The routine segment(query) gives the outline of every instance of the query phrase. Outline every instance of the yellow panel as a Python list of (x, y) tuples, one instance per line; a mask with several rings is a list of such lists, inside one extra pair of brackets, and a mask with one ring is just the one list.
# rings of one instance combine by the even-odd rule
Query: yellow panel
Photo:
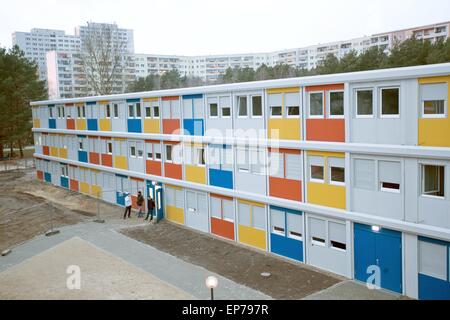
[(86, 130), (87, 126), (86, 121), (85, 119), (77, 119), (76, 122), (76, 130)]
[(308, 182), (308, 188), (307, 193), (308, 203), (324, 206), (341, 209), (346, 209), (346, 188), (343, 186), (338, 186), (334, 185), (317, 183), (313, 182)]
[(114, 167), (117, 168), (123, 169), (127, 170), (127, 158), (124, 156), (115, 156), (114, 159)]
[(63, 148), (59, 148), (59, 157), (62, 158), (67, 159), (67, 149)]
[(115, 141), (127, 141), (127, 139), (125, 138), (111, 138)]
[(143, 98), (143, 102), (151, 102), (158, 101), (158, 97), (154, 97), (150, 98)]
[(309, 151), (307, 152), (308, 156), (317, 156), (328, 157), (332, 157), (345, 158), (345, 153), (332, 152), (314, 151)]
[[(419, 118), (418, 125), (418, 144), (421, 146), (448, 147), (450, 147), (450, 117), (447, 116), (446, 118)], [(450, 97), (450, 77), (433, 77), (431, 78), (425, 78), (419, 79), (419, 84), (425, 84), (440, 83), (447, 82), (448, 86), (448, 94)]]
[(102, 188), (100, 186), (92, 185), (91, 188), (91, 195), (93, 195), (95, 197), (101, 198), (101, 196)]
[(86, 104), (83, 102), (79, 102), (81, 103), (75, 103), (75, 106), (83, 106)]
[(111, 131), (111, 120), (107, 119), (99, 119), (99, 127), (100, 131)]
[(285, 140), (297, 140), (297, 141), (301, 139), (300, 119), (269, 119), (268, 126), (268, 139)]
[(36, 128), (40, 128), (40, 119), (34, 119), (33, 122), (33, 127)]
[(239, 242), (258, 248), (264, 250), (266, 250), (266, 233), (265, 231), (241, 225), (239, 225), (238, 230)]
[(300, 88), (298, 87), (293, 87), (289, 88), (282, 88), (268, 89), (266, 90), (268, 94), (288, 93), (298, 93), (300, 92)]
[(79, 187), (80, 187), (80, 191), (81, 193), (90, 194), (90, 185), (88, 183), (80, 182)]
[(144, 122), (144, 133), (160, 133), (160, 123), (159, 119), (145, 119)]
[(176, 190), (182, 190), (182, 187), (172, 185), (168, 184), (167, 184), (164, 186), (172, 188)]
[(240, 199), (238, 199), (238, 202), (245, 204), (251, 205), (255, 206), (264, 207), (264, 204), (256, 202)]
[(171, 206), (166, 206), (166, 216), (167, 220), (181, 224), (185, 225), (184, 224), (184, 213), (183, 209)]
[(185, 172), (186, 176), (185, 180), (188, 181), (202, 184), (206, 184), (206, 171), (205, 167), (187, 165), (185, 167)]
[(110, 103), (110, 101), (99, 101), (98, 104), (102, 105), (106, 105)]
[(50, 147), (50, 156), (55, 157), (59, 157), (59, 153), (58, 150), (59, 152), (58, 148), (54, 147)]

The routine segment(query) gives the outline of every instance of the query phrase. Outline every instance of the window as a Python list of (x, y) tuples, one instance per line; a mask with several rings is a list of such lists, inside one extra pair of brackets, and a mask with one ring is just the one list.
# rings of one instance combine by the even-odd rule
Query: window
[(113, 152), (113, 146), (111, 141), (107, 141), (107, 152), (108, 154), (112, 154)]
[(284, 95), (285, 101), (285, 102), (287, 113), (287, 117), (298, 117), (300, 114), (300, 100), (299, 93), (288, 93)]
[(234, 217), (233, 200), (211, 196), (210, 198), (211, 216), (220, 219), (228, 221), (234, 221)]
[(313, 218), (309, 218), (310, 235), (311, 245), (322, 246), (322, 247), (326, 246), (326, 221), (319, 219)]
[(145, 116), (146, 118), (150, 118), (152, 117), (151, 110), (151, 106), (146, 106), (145, 109)]
[(208, 102), (209, 116), (213, 118), (217, 118), (219, 114), (218, 104), (217, 102), (217, 98), (212, 98), (208, 99)]
[(237, 147), (237, 162), (238, 170), (241, 172), (248, 172), (250, 171), (249, 158), (249, 151), (248, 147)]
[(373, 115), (373, 91), (371, 90), (357, 90), (356, 93), (356, 115), (359, 117), (372, 117)]
[(442, 245), (437, 243), (433, 243), (425, 241), (419, 241), (419, 273), (443, 280), (447, 281), (447, 263), (446, 259), (447, 255), (447, 246)]
[(130, 145), (130, 156), (132, 157), (136, 157), (136, 147), (133, 143), (133, 145)]
[(329, 243), (330, 247), (339, 251), (346, 251), (346, 228), (345, 224), (333, 222), (334, 221), (329, 221), (328, 223)]
[(141, 105), (138, 101), (137, 103), (133, 103), (128, 105), (129, 114), (129, 118), (140, 118), (141, 116)]
[(247, 203), (238, 202), (238, 214), (239, 224), (245, 226), (251, 226), (250, 206), (251, 205), (245, 204)]
[(285, 236), (285, 212), (283, 211), (278, 210), (274, 209), (270, 209), (271, 219), (272, 233), (277, 234), (284, 236)]
[(386, 192), (391, 192), (398, 193), (400, 192), (401, 170), (401, 163), (392, 161), (378, 161), (378, 171), (380, 190)]
[(111, 108), (110, 104), (107, 104), (106, 107), (106, 118), (111, 118)]
[(165, 149), (166, 153), (165, 156), (166, 156), (166, 160), (167, 162), (171, 162), (173, 161), (172, 158), (172, 145), (165, 145)]
[(65, 177), (68, 177), (68, 166), (66, 164), (62, 164), (61, 167), (61, 175)]
[(266, 230), (266, 222), (265, 211), (265, 207), (256, 206), (252, 206), (252, 221), (253, 227), (257, 229)]
[(129, 110), (129, 115), (130, 119), (131, 117), (135, 117), (134, 108), (134, 106), (135, 105), (131, 104), (128, 106)]
[(287, 236), (290, 238), (302, 241), (303, 239), (303, 220), (302, 215), (296, 214), (291, 213), (287, 212)]
[(311, 170), (310, 174), (311, 178), (311, 181), (318, 182), (323, 182), (324, 180), (324, 168), (323, 166), (315, 165), (311, 165), (310, 170)]
[(160, 105), (156, 105), (152, 104), (153, 110), (153, 118), (158, 119), (160, 117), (159, 106)]
[(138, 141), (137, 143), (136, 141), (137, 156), (138, 158), (142, 158), (143, 156), (143, 143), (142, 141)]
[(385, 116), (390, 117), (399, 115), (399, 88), (384, 88), (382, 89), (381, 90), (381, 117)]
[(342, 158), (334, 158), (330, 157), (329, 159), (328, 157), (329, 175), (329, 182), (332, 184), (340, 185), (344, 185), (345, 183), (345, 160)]
[(262, 97), (260, 96), (252, 96), (252, 117), (262, 117)]
[(357, 188), (369, 190), (373, 190), (375, 183), (375, 160), (358, 159), (354, 159), (354, 187)]
[(309, 116), (312, 117), (323, 117), (323, 111), (324, 113), (323, 106), (323, 92), (311, 92), (313, 93), (309, 93)]
[(248, 116), (247, 101), (247, 97), (245, 96), (241, 96), (237, 98), (238, 100), (238, 116), (241, 117), (246, 117)]
[(445, 197), (444, 189), (445, 183), (445, 166), (429, 165), (422, 165), (422, 194), (428, 196), (441, 197)]
[(49, 118), (53, 118), (53, 107), (48, 107), (49, 113)]
[(278, 117), (282, 117), (282, 94), (270, 94), (269, 96), (270, 116), (275, 118)]
[(219, 99), (219, 103), (221, 111), (221, 114), (222, 118), (226, 118), (231, 117), (231, 106), (230, 99), (227, 95), (227, 97), (220, 97)]
[(113, 107), (114, 111), (114, 118), (118, 118), (119, 116), (118, 104), (114, 104), (113, 106), (114, 108)]
[(340, 91), (336, 92), (332, 91), (333, 92), (329, 92), (330, 110), (330, 117), (343, 117), (344, 115), (344, 92)]
[(435, 84), (431, 84), (421, 85), (420, 92), (421, 90), (422, 110), (422, 117), (429, 118), (437, 117), (441, 117), (441, 118), (446, 116), (446, 112), (448, 97), (448, 87), (447, 83), (439, 83)]
[(301, 180), (302, 170), (301, 159), (302, 159), (300, 154), (296, 154), (286, 153), (284, 154), (285, 162), (285, 177), (286, 179), (295, 180)]

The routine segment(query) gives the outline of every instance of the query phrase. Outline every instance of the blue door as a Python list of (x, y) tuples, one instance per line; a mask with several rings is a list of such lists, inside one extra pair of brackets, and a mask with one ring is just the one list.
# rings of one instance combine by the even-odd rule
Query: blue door
[(379, 267), (380, 275), (380, 286), (385, 289), (395, 292), (402, 293), (402, 246), (401, 233), (396, 231), (385, 229), (380, 229), (380, 231), (373, 231), (371, 226), (359, 224), (355, 224), (354, 229), (354, 257), (355, 279), (363, 282), (367, 282), (368, 278), (373, 274), (368, 267), (375, 266)]
[(51, 178), (51, 174), (47, 172), (44, 173), (44, 178), (46, 182), (50, 183), (52, 182)]
[(116, 175), (116, 203), (122, 206), (125, 206), (125, 195), (128, 191), (128, 176)]
[(161, 183), (150, 181), (147, 180), (147, 195), (151, 196), (155, 203), (155, 208), (152, 213), (154, 218), (156, 217), (158, 221), (162, 219), (163, 219), (164, 215), (163, 208), (164, 208), (163, 204), (163, 200), (162, 187)]

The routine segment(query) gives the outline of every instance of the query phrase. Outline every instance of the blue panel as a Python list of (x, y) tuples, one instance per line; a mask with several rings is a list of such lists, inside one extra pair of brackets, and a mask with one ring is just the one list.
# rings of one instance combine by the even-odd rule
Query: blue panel
[(192, 99), (199, 99), (203, 98), (203, 95), (201, 94), (194, 94), (192, 95), (184, 95), (182, 96), (183, 100)]
[(128, 176), (117, 174), (114, 175), (117, 177), (128, 179)]
[(184, 132), (186, 135), (203, 136), (204, 134), (204, 130), (203, 119), (184, 119), (183, 122), (184, 128)]
[(295, 214), (302, 215), (302, 212), (297, 210), (289, 209), (276, 206), (271, 205), (270, 208), (271, 209), (277, 210), (279, 211), (283, 211), (289, 213)]
[(98, 131), (98, 123), (97, 119), (87, 119), (87, 126), (88, 130), (94, 131)]
[(85, 105), (95, 105), (96, 103), (96, 101), (90, 101), (85, 103), (87, 104)]
[(143, 132), (142, 131), (141, 120), (139, 119), (128, 119), (128, 132), (139, 133)]
[[(164, 206), (164, 202), (163, 200), (164, 198), (162, 193), (162, 184), (157, 182), (154, 186), (152, 181), (147, 180), (146, 182), (147, 188), (147, 194), (150, 194), (150, 190), (154, 191), (151, 193), (155, 195), (153, 200), (155, 201), (156, 208), (153, 212), (153, 216), (157, 216), (158, 221), (164, 218), (164, 210), (163, 212)], [(155, 194), (155, 190), (156, 186), (157, 186), (161, 187), (156, 190), (156, 194)], [(159, 198), (161, 201), (160, 206), (157, 202)], [(160, 196), (157, 195), (159, 194)], [(160, 209), (157, 208), (159, 207)]]
[(210, 185), (224, 188), (233, 189), (233, 178), (232, 173), (233, 172), (229, 171), (214, 169), (210, 169), (209, 171), (209, 175)]
[(88, 161), (88, 153), (85, 151), (78, 151), (78, 161), (87, 163)]
[(302, 241), (289, 238), (279, 235), (271, 233), (271, 252), (302, 262), (303, 262), (303, 243)]
[(45, 171), (44, 176), (45, 181), (51, 183), (51, 174), (46, 172)]
[(49, 119), (49, 128), (52, 129), (56, 129), (56, 119)]
[(127, 99), (126, 102), (129, 103), (139, 103), (140, 102), (140, 98), (135, 98), (137, 99)]
[(432, 277), (427, 275), (419, 274), (419, 299), (424, 300), (450, 300), (450, 282)]
[(120, 192), (116, 192), (116, 200), (117, 204), (122, 205), (120, 206), (125, 206), (125, 198), (124, 193)]
[(366, 282), (371, 275), (367, 273), (368, 266), (379, 266), (381, 273), (381, 287), (395, 292), (402, 293), (402, 256), (401, 233), (396, 231), (385, 229), (381, 229), (379, 233), (372, 231), (370, 226), (358, 224), (355, 224), (354, 237), (354, 244), (355, 248), (354, 252), (355, 278), (360, 281)]
[(84, 135), (77, 135), (78, 138), (85, 138), (88, 136)]
[(62, 177), (61, 175), (60, 182), (61, 186), (68, 189), (69, 187), (69, 179), (66, 177)]

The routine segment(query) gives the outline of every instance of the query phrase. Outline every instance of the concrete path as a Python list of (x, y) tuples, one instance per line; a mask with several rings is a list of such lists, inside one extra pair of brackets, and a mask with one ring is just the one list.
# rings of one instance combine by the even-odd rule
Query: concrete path
[[(33, 257), (42, 253), (49, 254), (44, 252), (60, 244), (64, 247), (64, 242), (77, 237), (115, 257), (131, 265), (121, 267), (139, 275), (142, 270), (149, 274), (148, 281), (162, 286), (169, 285), (178, 288), (180, 296), (190, 296), (195, 299), (209, 299), (209, 292), (205, 286), (205, 280), (208, 275), (215, 275), (219, 280), (219, 286), (215, 293), (215, 299), (234, 300), (272, 299), (269, 296), (212, 273), (203, 268), (187, 263), (177, 258), (123, 235), (116, 231), (122, 227), (139, 225), (136, 219), (123, 221), (119, 219), (109, 221), (105, 224), (99, 224), (92, 222), (58, 228), (62, 233), (51, 237), (39, 236), (13, 249), (12, 253), (5, 257), (0, 257), (0, 279), (14, 274), (14, 266), (27, 269), (35, 263), (41, 265), (42, 256), (33, 262)], [(108, 294), (102, 290), (96, 298), (101, 299), (116, 298), (117, 291), (113, 291)], [(82, 257), (78, 257), (72, 249), (68, 252), (75, 255), (70, 264), (86, 263), (91, 267), (90, 262), (84, 261)], [(143, 298), (142, 295), (129, 295), (124, 295), (124, 299)], [(49, 287), (54, 285), (50, 278), (42, 286)], [(87, 246), (71, 241), (67, 246)], [(152, 291), (147, 291), (146, 295), (152, 297)], [(48, 265), (52, 264), (53, 259), (47, 259)], [(27, 291), (28, 287), (21, 287), (21, 291)], [(71, 298), (69, 296), (62, 294), (61, 298)], [(98, 277), (104, 277), (103, 273), (99, 272)], [(26, 275), (33, 276), (32, 272), (21, 275)], [(62, 253), (60, 249), (55, 248), (56, 252)], [(94, 256), (104, 256), (97, 252)], [(10, 298), (14, 298), (15, 294), (11, 294)], [(21, 266), (16, 266), (21, 263), (25, 263)], [(48, 298), (55, 297), (49, 294)], [(174, 296), (173, 299), (180, 299)], [(88, 298), (93, 298), (90, 294)], [(64, 287), (66, 276), (63, 283)]]

